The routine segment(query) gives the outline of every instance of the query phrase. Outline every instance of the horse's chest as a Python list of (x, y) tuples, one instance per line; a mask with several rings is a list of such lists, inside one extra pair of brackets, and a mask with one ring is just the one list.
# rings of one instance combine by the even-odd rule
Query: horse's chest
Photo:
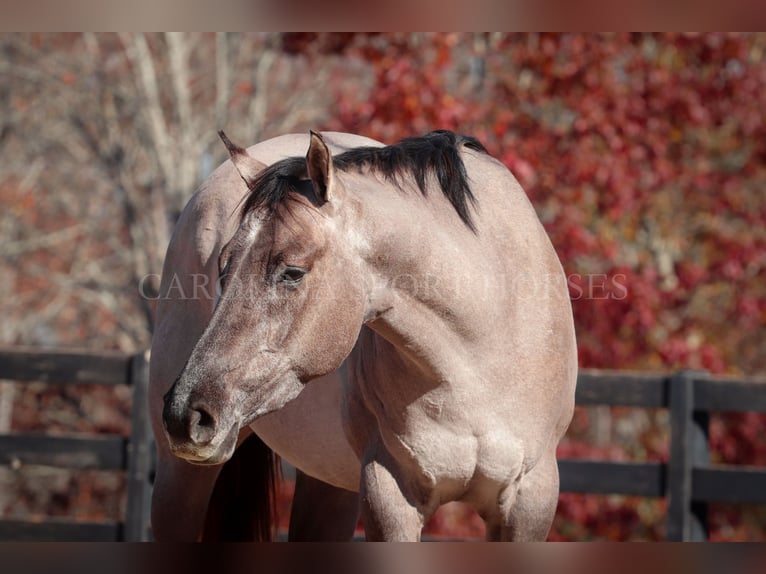
[(463, 488), (467, 486), (474, 474), (476, 464), (477, 446), (475, 438), (471, 433), (464, 432), (460, 425), (437, 423), (425, 413), (409, 416), (401, 430), (382, 425), (378, 428), (389, 451), (402, 463), (411, 467), (424, 483), (432, 487), (437, 487), (446, 483), (457, 488)]
[[(522, 471), (525, 455), (518, 422), (508, 415), (509, 408), (487, 384), (441, 383), (429, 382), (397, 360), (367, 361), (358, 358), (346, 389), (351, 397), (347, 428), (364, 429), (355, 444), (360, 455), (379, 438), (386, 449), (409, 476), (442, 499), (457, 499), (477, 488), (482, 490), (495, 489), (516, 480)], [(474, 368), (469, 374), (474, 378), (479, 378)]]
[(497, 425), (478, 423), (474, 412), (465, 401), (446, 392), (430, 392), (406, 407), (395, 421), (378, 417), (379, 430), (386, 445), (395, 457), (416, 472), (424, 483), (435, 489), (457, 497), (479, 485), (484, 488), (488, 485), (500, 486), (515, 481), (522, 470), (525, 455), (522, 443), (507, 425)]

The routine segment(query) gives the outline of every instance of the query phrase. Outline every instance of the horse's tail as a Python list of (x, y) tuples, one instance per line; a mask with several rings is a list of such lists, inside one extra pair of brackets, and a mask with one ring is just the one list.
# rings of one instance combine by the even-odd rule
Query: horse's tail
[(273, 452), (254, 432), (236, 450), (230, 460), (225, 463), (216, 482), (208, 507), (201, 538), (202, 541), (270, 541), (272, 537), (272, 519), (276, 511), (276, 483), (279, 459)]

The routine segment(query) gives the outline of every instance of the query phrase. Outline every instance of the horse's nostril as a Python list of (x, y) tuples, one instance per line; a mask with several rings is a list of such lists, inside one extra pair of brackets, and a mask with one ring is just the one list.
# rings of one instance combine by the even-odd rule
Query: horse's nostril
[(192, 408), (189, 424), (189, 438), (197, 445), (205, 445), (211, 442), (215, 434), (216, 422), (212, 415), (206, 409), (199, 407)]

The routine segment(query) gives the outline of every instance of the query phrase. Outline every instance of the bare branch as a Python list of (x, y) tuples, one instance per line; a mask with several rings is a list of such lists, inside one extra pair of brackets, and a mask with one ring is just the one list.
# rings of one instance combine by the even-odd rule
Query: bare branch
[(180, 205), (195, 185), (197, 180), (197, 160), (203, 145), (198, 135), (197, 119), (193, 116), (190, 89), (189, 58), (190, 48), (189, 33), (167, 32), (165, 36), (168, 48), (168, 58), (170, 73), (178, 114), (178, 129), (179, 141), (176, 148), (182, 150), (182, 153), (175, 153), (175, 185), (169, 189), (174, 197), (175, 203)]
[(189, 89), (188, 61), (189, 47), (188, 37), (182, 32), (166, 32), (165, 37), (168, 48), (168, 57), (171, 79), (175, 97), (180, 126), (182, 130), (187, 129), (192, 123), (192, 113)]
[(82, 35), (85, 46), (90, 58), (92, 62), (97, 61), (100, 55), (100, 49), (97, 35), (92, 32), (83, 32)]
[(38, 156), (27, 169), (25, 174), (19, 183), (19, 190), (26, 191), (32, 189), (36, 184), (46, 164), (44, 158)]
[(217, 129), (222, 129), (225, 125), (227, 116), (230, 90), (229, 45), (227, 32), (216, 32), (216, 95), (215, 108)]
[(82, 225), (76, 224), (72, 226), (59, 231), (49, 233), (42, 236), (35, 236), (22, 240), (4, 243), (3, 248), (3, 255), (6, 257), (13, 257), (28, 252), (43, 248), (55, 247), (63, 241), (71, 240), (77, 238), (82, 232)]
[(174, 162), (174, 156), (168, 132), (168, 125), (163, 112), (159, 93), (159, 89), (155, 67), (145, 36), (141, 33), (129, 34), (120, 32), (120, 36), (128, 57), (132, 64), (138, 80), (146, 99), (147, 113), (149, 117), (149, 125), (158, 160), (168, 186), (172, 189), (176, 188)]
[(264, 49), (258, 62), (254, 76), (254, 94), (251, 101), (247, 117), (249, 121), (248, 132), (253, 139), (257, 140), (265, 125), (265, 121), (268, 107), (268, 91), (267, 89), (270, 72), (276, 58), (275, 53), (269, 49)]

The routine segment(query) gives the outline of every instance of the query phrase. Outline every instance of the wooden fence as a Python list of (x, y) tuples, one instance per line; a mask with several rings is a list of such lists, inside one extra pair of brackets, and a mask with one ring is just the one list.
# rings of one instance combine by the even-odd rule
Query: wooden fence
[(113, 470), (127, 472), (127, 501), (124, 522), (77, 521), (72, 519), (50, 518), (40, 521), (0, 518), (0, 540), (115, 541), (141, 541), (149, 539), (149, 517), (154, 448), (146, 408), (135, 408), (146, 403), (148, 386), (148, 354), (128, 355), (112, 353), (66, 352), (15, 348), (0, 350), (0, 379), (29, 382), (39, 381), (51, 384), (72, 384), (131, 385), (133, 389), (132, 428), (130, 437), (104, 435), (67, 437), (38, 434), (18, 434), (0, 435), (0, 464), (18, 468), (22, 465), (38, 465), (79, 470)]
[(561, 490), (565, 492), (636, 495), (646, 497), (668, 497), (667, 536), (668, 541), (702, 541), (708, 539), (707, 506), (710, 502), (766, 504), (766, 469), (741, 466), (711, 464), (709, 441), (709, 417), (711, 412), (766, 412), (766, 383), (749, 380), (712, 377), (703, 372), (684, 372), (668, 375), (653, 375), (585, 370), (579, 373), (576, 399), (577, 405), (606, 405), (670, 409), (670, 453), (668, 462), (611, 462), (572, 460), (560, 460)]
[[(667, 538), (672, 541), (707, 539), (707, 504), (711, 502), (766, 504), (766, 469), (711, 464), (708, 434), (710, 412), (766, 412), (766, 383), (740, 379), (718, 378), (699, 372), (651, 375), (635, 373), (584, 370), (579, 374), (576, 401), (578, 405), (604, 405), (670, 409), (670, 454), (668, 462), (614, 462), (564, 459), (559, 461), (562, 492), (633, 495), (647, 497), (668, 497)], [(128, 479), (127, 508), (124, 522), (81, 522), (49, 519), (44, 522), (0, 520), (0, 540), (146, 540), (148, 536), (153, 446), (146, 409), (133, 408), (131, 436), (63, 437), (32, 435), (0, 435), (0, 464), (10, 465), (31, 464), (82, 469), (126, 470)], [(0, 349), (0, 378), (18, 381), (42, 381), (53, 384), (84, 383), (133, 385), (134, 405), (145, 404), (148, 382), (147, 354), (133, 356), (12, 349)]]

